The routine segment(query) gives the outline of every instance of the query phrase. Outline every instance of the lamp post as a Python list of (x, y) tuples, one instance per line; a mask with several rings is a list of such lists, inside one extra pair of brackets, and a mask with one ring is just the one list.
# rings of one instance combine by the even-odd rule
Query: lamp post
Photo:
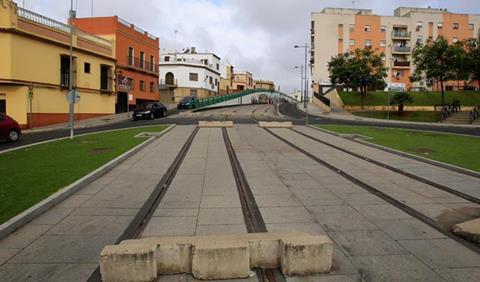
[(310, 47), (309, 47), (306, 42), (304, 45), (295, 45), (294, 48), (304, 48), (305, 52), (304, 60), (305, 60), (304, 68), (305, 68), (305, 79), (304, 98), (304, 106), (306, 114), (306, 126), (308, 126), (308, 75), (307, 66), (308, 51)]
[(70, 26), (70, 34), (69, 67), (69, 117), (70, 135), (70, 139), (73, 139), (74, 135), (74, 107), (75, 99), (76, 99), (73, 87), (73, 35), (74, 29), (72, 21), (75, 16), (75, 12), (73, 9), (73, 0), (71, 0), (71, 8), (69, 12)]

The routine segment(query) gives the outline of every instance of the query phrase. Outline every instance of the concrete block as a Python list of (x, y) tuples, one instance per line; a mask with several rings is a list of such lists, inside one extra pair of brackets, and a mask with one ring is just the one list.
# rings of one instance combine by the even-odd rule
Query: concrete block
[(192, 267), (192, 273), (195, 278), (204, 280), (223, 279), (248, 278), (250, 272), (249, 263), (249, 252), (248, 243), (244, 241), (205, 241), (201, 242), (197, 242), (193, 248)]
[(111, 245), (104, 248), (100, 255), (100, 270), (103, 281), (154, 281), (157, 276), (156, 248), (151, 246), (141, 245), (130, 245), (126, 246), (120, 245)]
[(192, 243), (172, 242), (165, 242), (158, 244), (157, 249), (157, 268), (158, 274), (173, 274), (190, 273), (192, 269)]
[(462, 223), (455, 225), (452, 230), (453, 232), (454, 233), (471, 241), (480, 244), (480, 218), (479, 218), (472, 220)]
[(288, 276), (293, 275), (305, 275), (317, 273), (328, 273), (332, 267), (333, 255), (333, 245), (331, 240), (326, 236), (314, 236), (292, 237), (283, 238), (281, 242), (281, 249), (280, 253), (281, 269), (283, 274)]
[(291, 121), (281, 122), (268, 122), (260, 121), (258, 124), (260, 128), (293, 128), (293, 125)]
[(280, 244), (281, 240), (278, 238), (261, 238), (249, 240), (250, 267), (255, 268), (274, 269), (280, 267), (280, 261), (279, 257), (280, 251)]
[(233, 121), (199, 121), (199, 127), (202, 128), (217, 128), (228, 127), (232, 127), (234, 126)]

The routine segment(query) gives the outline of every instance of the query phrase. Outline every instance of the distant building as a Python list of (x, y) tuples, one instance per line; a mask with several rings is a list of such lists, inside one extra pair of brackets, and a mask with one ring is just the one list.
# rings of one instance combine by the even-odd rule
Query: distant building
[[(329, 80), (328, 63), (333, 56), (360, 48), (370, 47), (386, 54), (385, 65), (388, 69), (387, 83), (409, 89), (413, 87), (427, 87), (427, 82), (412, 83), (408, 80), (414, 69), (412, 62), (412, 51), (416, 44), (424, 43), (430, 39), (435, 40), (438, 36), (442, 36), (452, 43), (470, 38), (478, 38), (480, 25), (480, 15), (456, 14), (443, 9), (402, 7), (395, 9), (394, 16), (382, 16), (373, 14), (371, 10), (357, 9), (325, 8), (320, 12), (311, 14), (311, 49), (312, 77), (314, 85), (327, 84)], [(457, 82), (447, 82), (447, 88), (457, 88)], [(435, 81), (432, 88), (437, 89)]]
[(251, 73), (247, 71), (242, 71), (240, 72), (236, 72), (234, 75), (233, 84), (233, 88), (237, 91), (242, 91), (247, 90), (254, 89), (254, 82), (253, 77)]
[(255, 83), (255, 89), (266, 89), (272, 91), (276, 90), (275, 89), (275, 85), (274, 82), (270, 81), (262, 80), (256, 80)]
[(234, 68), (231, 64), (227, 63), (221, 63), (220, 70), (220, 94), (222, 95), (230, 93), (234, 90), (233, 86), (234, 72)]
[(159, 85), (161, 100), (166, 103), (177, 103), (182, 97), (189, 96), (195, 96), (199, 98), (204, 98), (219, 95), (220, 77), (220, 58), (216, 55), (212, 53), (197, 53), (195, 48), (193, 47), (182, 53), (169, 52), (161, 54), (160, 69), (160, 83)]
[(70, 78), (73, 77), (73, 85), (80, 95), (80, 100), (75, 106), (75, 120), (96, 117), (115, 113), (115, 86), (113, 77), (115, 72), (115, 51), (112, 41), (81, 31), (76, 32), (73, 37), (73, 73), (70, 73), (70, 59), (69, 55), (70, 37), (70, 26), (19, 7), (13, 2), (9, 0), (2, 0), (0, 4), (0, 111), (10, 115), (19, 122), (22, 127), (37, 126), (68, 122), (69, 108), (67, 98)]
[(116, 16), (104, 17), (82, 18), (76, 19), (72, 22), (80, 29), (95, 34), (108, 39), (113, 39), (115, 43), (117, 91), (116, 110), (117, 113), (132, 110), (138, 105), (146, 102), (159, 101), (159, 93), (158, 89), (159, 77), (158, 63), (159, 59), (159, 38), (135, 26)]

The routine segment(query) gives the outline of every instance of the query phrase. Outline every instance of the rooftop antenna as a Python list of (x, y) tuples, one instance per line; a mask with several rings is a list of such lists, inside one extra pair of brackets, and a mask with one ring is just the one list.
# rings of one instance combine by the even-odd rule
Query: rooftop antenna
[(93, 17), (94, 13), (94, 0), (92, 0), (91, 3), (91, 17)]
[(178, 30), (175, 30), (174, 33), (174, 50), (176, 54), (177, 52), (177, 38)]

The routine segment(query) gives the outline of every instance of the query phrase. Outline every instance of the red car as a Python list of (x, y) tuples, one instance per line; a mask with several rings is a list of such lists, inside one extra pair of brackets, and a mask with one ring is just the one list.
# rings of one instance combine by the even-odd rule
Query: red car
[(21, 129), (19, 125), (15, 120), (8, 116), (2, 113), (0, 113), (0, 140), (7, 140), (11, 142), (14, 142), (19, 140), (21, 136)]

